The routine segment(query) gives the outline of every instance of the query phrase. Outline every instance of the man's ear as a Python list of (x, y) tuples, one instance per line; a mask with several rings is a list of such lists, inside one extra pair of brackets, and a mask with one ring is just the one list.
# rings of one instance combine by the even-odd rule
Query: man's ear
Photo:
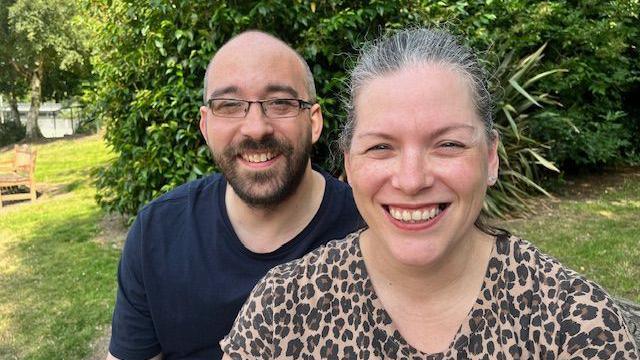
[(200, 114), (199, 128), (202, 135), (204, 139), (208, 146), (208, 137), (207, 124), (208, 108), (205, 106), (201, 106), (199, 110)]
[(316, 103), (310, 108), (311, 132), (312, 143), (315, 144), (319, 139), (323, 129), (323, 118), (321, 109), (320, 105)]

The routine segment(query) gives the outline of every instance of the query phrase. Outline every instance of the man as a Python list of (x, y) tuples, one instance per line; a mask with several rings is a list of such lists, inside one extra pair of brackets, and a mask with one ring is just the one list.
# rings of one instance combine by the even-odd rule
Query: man
[(320, 106), (316, 102), (312, 75), (306, 62), (285, 43), (265, 33), (250, 31), (239, 35), (223, 46), (210, 61), (205, 77), (204, 105), (200, 109), (200, 129), (222, 173), (188, 183), (157, 199), (142, 209), (131, 229), (123, 251), (118, 274), (118, 292), (113, 319), (109, 358), (132, 359), (162, 358), (169, 359), (213, 359), (223, 357), (218, 343), (230, 329), (237, 313), (255, 284), (273, 266), (299, 257), (332, 239), (340, 238), (362, 226), (349, 187), (310, 164), (310, 150), (321, 134), (323, 122)]

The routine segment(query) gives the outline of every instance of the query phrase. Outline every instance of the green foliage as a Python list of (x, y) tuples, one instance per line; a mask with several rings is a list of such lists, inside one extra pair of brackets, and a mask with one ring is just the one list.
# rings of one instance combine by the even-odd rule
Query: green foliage
[(26, 128), (21, 122), (17, 121), (7, 121), (0, 124), (0, 147), (3, 147), (7, 145), (14, 144), (25, 138), (26, 132)]
[[(93, 61), (97, 88), (87, 96), (94, 100), (92, 111), (107, 127), (107, 140), (119, 157), (99, 173), (97, 200), (107, 210), (133, 214), (149, 200), (183, 182), (215, 169), (198, 130), (198, 107), (201, 103), (204, 70), (211, 56), (230, 37), (244, 30), (255, 28), (275, 34), (293, 46), (311, 65), (325, 118), (324, 134), (312, 153), (314, 160), (329, 168), (331, 144), (344, 117), (339, 101), (347, 68), (361, 43), (391, 29), (409, 26), (443, 24), (481, 51), (488, 50), (488, 67), (504, 73), (495, 86), (512, 92), (512, 98), (499, 98), (502, 107), (512, 104), (515, 129), (504, 111), (498, 120), (503, 129), (505, 144), (504, 169), (499, 191), (491, 191), (492, 201), (486, 208), (496, 214), (510, 209), (531, 191), (539, 191), (536, 185), (540, 171), (553, 161), (558, 165), (610, 163), (619, 160), (638, 144), (618, 135), (635, 123), (623, 111), (622, 100), (626, 91), (638, 83), (639, 56), (631, 57), (637, 50), (637, 0), (623, 0), (611, 2), (535, 1), (530, 0), (433, 2), (424, 0), (374, 1), (333, 0), (320, 2), (300, 0), (285, 3), (271, 0), (218, 2), (186, 1), (140, 3), (121, 0), (95, 0), (93, 4), (101, 25), (95, 30), (99, 37)], [(499, 70), (510, 49), (510, 59), (520, 59), (536, 51), (543, 43), (548, 43), (544, 52), (546, 56), (535, 61), (535, 68), (514, 82), (545, 106), (543, 110), (536, 105), (521, 109), (517, 105), (528, 99), (510, 80), (514, 66)], [(569, 70), (561, 75), (543, 76), (525, 86), (527, 80), (560, 68)], [(551, 97), (563, 104), (565, 108), (557, 108)], [(602, 139), (608, 139), (606, 147), (598, 148)]]
[[(72, 96), (80, 92), (82, 81), (89, 76), (89, 60), (86, 40), (90, 37), (85, 24), (85, 17), (81, 16), (78, 1), (52, 0), (0, 0), (0, 94), (5, 94), (8, 98), (19, 99), (29, 94), (32, 99), (40, 97), (59, 100)], [(41, 81), (41, 89), (34, 89), (31, 85), (36, 77)], [(36, 119), (29, 119), (33, 123)]]
[[(550, 157), (564, 169), (591, 168), (633, 160), (630, 155), (639, 153), (640, 141), (636, 135), (639, 129), (640, 115), (631, 105), (638, 102), (626, 95), (639, 88), (640, 80), (640, 3), (636, 0), (601, 1), (597, 0), (577, 1), (562, 0), (556, 1), (538, 1), (512, 0), (504, 2), (465, 1), (467, 11), (473, 16), (463, 22), (475, 21), (479, 13), (493, 18), (476, 40), (486, 44), (493, 42), (503, 45), (519, 54), (537, 47), (543, 42), (549, 43), (542, 64), (542, 70), (561, 68), (570, 70), (560, 78), (554, 77), (542, 81), (540, 85), (542, 90), (560, 100), (565, 108), (555, 119), (541, 118), (539, 124), (532, 124), (537, 139), (552, 146)], [(575, 127), (565, 127), (568, 122)]]
[[(87, 59), (87, 52), (82, 42), (88, 34), (79, 24), (81, 23), (79, 10), (77, 2), (57, 0), (16, 0), (5, 10), (8, 14), (8, 21), (7, 28), (13, 40), (10, 48), (4, 50), (10, 53), (10, 60), (20, 73), (28, 73), (36, 67), (35, 63), (40, 59), (46, 62), (46, 68), (70, 72), (76, 75), (82, 71)], [(60, 76), (62, 81), (68, 80), (57, 73), (50, 74)]]
[[(546, 158), (549, 147), (535, 140), (531, 125), (538, 123), (540, 119), (554, 118), (556, 114), (548, 110), (540, 110), (544, 104), (552, 106), (560, 105), (546, 94), (535, 89), (536, 83), (554, 74), (567, 71), (563, 69), (555, 69), (539, 73), (537, 72), (546, 44), (533, 53), (516, 62), (513, 61), (513, 50), (507, 54), (492, 77), (493, 93), (500, 94), (495, 111), (495, 126), (502, 138), (498, 151), (500, 159), (500, 176), (494, 187), (490, 188), (483, 209), (491, 215), (505, 218), (511, 210), (524, 211), (529, 209), (526, 200), (533, 191), (549, 195), (536, 181), (540, 178), (539, 168), (559, 172), (558, 168)], [(504, 86), (500, 92), (500, 86)]]

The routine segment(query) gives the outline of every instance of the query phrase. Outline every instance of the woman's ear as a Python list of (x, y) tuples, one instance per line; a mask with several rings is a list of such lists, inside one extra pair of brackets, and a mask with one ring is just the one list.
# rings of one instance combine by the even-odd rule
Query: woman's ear
[(350, 173), (351, 175), (350, 160), (348, 151), (343, 151), (344, 166), (346, 179), (347, 183), (349, 183), (350, 185), (349, 179), (351, 178)]
[(498, 132), (494, 129), (491, 133), (491, 139), (488, 148), (488, 179), (487, 181), (489, 186), (494, 185), (498, 178), (499, 168), (499, 163), (498, 146), (500, 141), (500, 137)]

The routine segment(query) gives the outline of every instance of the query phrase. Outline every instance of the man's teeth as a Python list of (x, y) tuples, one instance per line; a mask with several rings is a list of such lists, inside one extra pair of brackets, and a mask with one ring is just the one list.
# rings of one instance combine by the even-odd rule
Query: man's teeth
[(268, 152), (269, 153), (251, 154), (242, 154), (242, 156), (243, 160), (254, 163), (263, 162), (267, 161), (273, 158), (274, 156), (272, 153)]
[(389, 208), (389, 212), (393, 218), (405, 222), (410, 222), (425, 221), (435, 217), (441, 212), (440, 208), (436, 206), (430, 209), (419, 209), (409, 210), (403, 209)]

